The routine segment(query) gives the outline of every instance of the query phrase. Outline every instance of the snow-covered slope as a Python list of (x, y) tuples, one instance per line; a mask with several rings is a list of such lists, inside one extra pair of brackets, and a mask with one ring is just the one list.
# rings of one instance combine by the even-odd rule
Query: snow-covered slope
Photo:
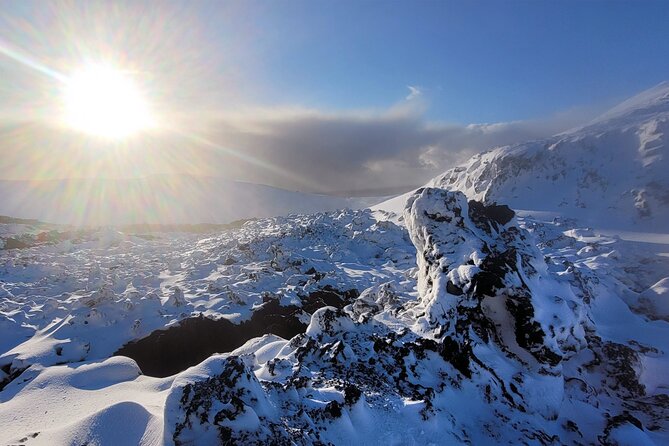
[(379, 200), (359, 198), (354, 199), (294, 192), (262, 185), (230, 181), (218, 178), (166, 175), (132, 179), (106, 180), (83, 179), (39, 181), (0, 181), (0, 214), (23, 218), (33, 218), (52, 223), (83, 225), (116, 225), (134, 223), (153, 223), (168, 224), (227, 223), (238, 219), (265, 217), (349, 208), (363, 208)]
[(411, 196), (403, 215), (407, 227), (374, 219), (371, 211), (352, 211), (256, 220), (215, 235), (181, 234), (126, 234), (109, 229), (50, 244), (0, 252), (0, 425), (0, 444), (295, 444), (299, 445), (346, 444), (666, 444), (669, 439), (669, 324), (664, 318), (666, 278), (669, 267), (668, 246), (625, 241), (574, 227), (572, 220), (519, 217), (505, 205), (487, 206), (443, 189), (426, 188)]
[[(587, 125), (547, 139), (502, 147), (474, 156), (465, 164), (454, 168), (429, 182), (427, 185), (465, 192), (468, 198), (489, 202), (502, 202), (516, 209), (556, 212), (560, 215), (576, 217), (591, 225), (622, 228), (639, 227), (664, 232), (669, 225), (669, 118), (669, 82), (665, 82), (626, 101)], [(377, 205), (377, 209), (401, 211), (408, 194)]]
[[(381, 208), (396, 206), (402, 220), (367, 209), (259, 219), (213, 233), (137, 232), (111, 227), (53, 233), (36, 222), (0, 221), (0, 236), (35, 241), (0, 251), (0, 444), (284, 445), (527, 444), (669, 445), (669, 240), (663, 236), (623, 238), (584, 227), (582, 219), (619, 225), (661, 226), (666, 223), (666, 145), (668, 85), (664, 84), (624, 104), (589, 125), (548, 140), (495, 149), (432, 181), (434, 186), (422, 188)], [(532, 212), (517, 212), (507, 201)]]

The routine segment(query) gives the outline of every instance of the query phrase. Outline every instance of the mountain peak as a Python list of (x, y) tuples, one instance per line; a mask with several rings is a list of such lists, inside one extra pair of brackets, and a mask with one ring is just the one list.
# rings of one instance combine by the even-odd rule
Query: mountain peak
[(664, 81), (624, 101), (598, 117), (591, 122), (588, 126), (602, 123), (608, 121), (623, 119), (629, 119), (634, 121), (652, 114), (665, 113), (669, 113), (669, 81)]
[[(646, 230), (663, 231), (669, 221), (669, 182), (666, 177), (669, 161), (667, 154), (667, 136), (669, 132), (669, 82), (663, 82), (625, 101), (586, 126), (545, 139), (496, 148), (474, 156), (467, 162), (448, 171), (432, 180), (428, 185), (454, 191), (463, 191), (467, 198), (487, 203), (502, 202), (516, 209), (557, 213), (563, 216), (578, 218), (600, 227), (638, 228), (642, 225)], [(397, 212), (409, 195), (378, 204), (375, 208)]]

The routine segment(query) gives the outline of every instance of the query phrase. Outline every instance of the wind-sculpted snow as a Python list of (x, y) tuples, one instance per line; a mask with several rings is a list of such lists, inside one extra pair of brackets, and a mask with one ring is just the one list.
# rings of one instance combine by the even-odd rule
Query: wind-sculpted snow
[(406, 227), (374, 219), (370, 211), (350, 211), (249, 221), (239, 228), (208, 234), (90, 231), (24, 248), (2, 251), (0, 259), (0, 425), (0, 443), (7, 444), (384, 444), (666, 444), (669, 440), (669, 360), (666, 355), (669, 326), (664, 314), (669, 257), (656, 255), (667, 246), (630, 242), (575, 226), (573, 220), (519, 217), (503, 204), (471, 202), (462, 194), (428, 187), (409, 198), (404, 219)]

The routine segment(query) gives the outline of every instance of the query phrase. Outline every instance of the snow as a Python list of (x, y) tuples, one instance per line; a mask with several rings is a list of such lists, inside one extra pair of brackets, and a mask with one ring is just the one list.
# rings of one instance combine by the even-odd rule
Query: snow
[[(346, 210), (256, 219), (239, 225), (202, 232), (137, 231), (123, 226), (76, 230), (35, 222), (0, 220), (0, 239), (27, 241), (25, 247), (0, 250), (0, 444), (372, 444), (669, 444), (669, 306), (669, 252), (662, 199), (664, 151), (666, 88), (662, 86), (586, 127), (557, 136), (552, 140), (496, 149), (434, 180), (431, 185), (370, 210)], [(168, 373), (145, 373), (152, 348), (166, 361), (213, 344), (207, 354)], [(224, 337), (240, 337), (236, 345), (222, 351), (214, 345)], [(161, 344), (173, 333), (182, 333), (187, 345)], [(577, 183), (596, 165), (597, 181)], [(553, 180), (554, 168), (565, 169), (566, 175)], [(553, 195), (568, 204), (557, 206)], [(39, 236), (55, 230), (57, 237)], [(114, 355), (123, 347), (128, 356)]]
[(141, 376), (135, 362), (127, 358), (115, 357), (100, 362), (71, 364), (44, 368), (34, 365), (22, 375), (21, 380), (10, 383), (0, 395), (0, 417), (3, 421), (2, 443), (17, 441), (24, 436), (30, 439), (29, 444), (159, 444), (161, 431), (162, 409), (166, 395), (165, 380)]
[[(617, 231), (655, 232), (665, 234), (669, 223), (669, 156), (666, 136), (669, 132), (669, 83), (665, 82), (625, 102), (586, 126), (545, 139), (496, 148), (473, 157), (467, 162), (430, 181), (427, 186), (463, 191), (470, 198), (490, 203), (499, 202), (517, 209), (558, 213), (561, 217), (577, 218), (582, 225)], [(375, 210), (400, 214), (409, 193), (373, 206)]]
[[(650, 319), (631, 305), (648, 288), (661, 295), (668, 261), (646, 250), (646, 243), (599, 235), (594, 231), (520, 215), (489, 233), (466, 216), (464, 232), (445, 223), (405, 219), (411, 231), (387, 221), (377, 221), (369, 211), (345, 212), (259, 220), (216, 234), (159, 233), (155, 238), (116, 237), (120, 243), (99, 247), (95, 231), (63, 250), (60, 243), (4, 252), (0, 271), (6, 298), (2, 298), (2, 340), (8, 344), (0, 360), (7, 372), (28, 367), (1, 391), (0, 420), (11, 427), (0, 434), (0, 443), (15, 442), (27, 436), (30, 444), (88, 442), (97, 443), (170, 444), (185, 409), (179, 402), (185, 385), (205, 382), (223, 371), (232, 356), (240, 358), (249, 375), (235, 388), (250, 398), (241, 406), (226, 406), (225, 399), (212, 401), (209, 418), (224, 409), (236, 415), (228, 421), (179, 431), (179, 439), (216, 444), (222, 425), (231, 429), (233, 437), (262, 442), (272, 435), (293, 435), (293, 429), (312, 430), (300, 442), (387, 444), (515, 443), (525, 438), (522, 431), (556, 435), (569, 444), (572, 433), (561, 426), (572, 420), (586, 438), (596, 439), (606, 426), (605, 416), (619, 414), (627, 391), (605, 367), (584, 368), (609, 342), (629, 347), (614, 354), (633, 354), (632, 368), (648, 399), (669, 392), (669, 363), (665, 354), (669, 323)], [(507, 239), (528, 256), (537, 273), (522, 274), (533, 298), (536, 318), (547, 332), (558, 322), (597, 334), (544, 338), (563, 358), (561, 367), (542, 366), (503, 328), (496, 343), (475, 342), (472, 355), (497, 373), (494, 379), (482, 368), (467, 378), (431, 348), (418, 347), (426, 339), (441, 340), (422, 312), (442, 304), (421, 287), (412, 238), (423, 232), (446, 253), (452, 236), (467, 241), (445, 257), (452, 271), (441, 277), (435, 268), (433, 281), (455, 280), (466, 291), (486, 257), (481, 242), (506, 250), (503, 233), (518, 231), (528, 240)], [(133, 360), (109, 356), (124, 343), (197, 314), (247, 321), (268, 291), (290, 304), (300, 302), (299, 295), (329, 285), (341, 289), (356, 288), (362, 293), (344, 310), (326, 306), (307, 316), (306, 332), (291, 340), (272, 335), (251, 339), (231, 353), (215, 356), (170, 378), (142, 376)], [(637, 433), (656, 443), (668, 440), (660, 432), (646, 430), (663, 419), (639, 409), (634, 412), (645, 427)], [(498, 326), (513, 325), (506, 308), (487, 297), (484, 313)], [(455, 211), (426, 196), (423, 207), (439, 218)], [(344, 388), (352, 383), (362, 394), (356, 402), (347, 403)], [(512, 406), (505, 400), (499, 382), (516, 386)], [(585, 396), (575, 380), (581, 380), (607, 397)], [(509, 273), (503, 293), (523, 285)], [(502, 423), (496, 414), (501, 411), (516, 421)], [(468, 201), (458, 198), (456, 204), (467, 215)], [(313, 269), (326, 275), (318, 280), (305, 271)], [(533, 407), (532, 413), (518, 412), (514, 405)], [(176, 306), (169, 299), (177, 293), (184, 305)], [(629, 433), (612, 428), (610, 438)], [(374, 357), (377, 365), (358, 368)], [(536, 373), (546, 367), (558, 375)], [(306, 387), (298, 386), (300, 376), (307, 378)], [(635, 273), (642, 261), (645, 274)], [(403, 368), (409, 375), (396, 381)]]
[(638, 428), (629, 424), (625, 424), (612, 430), (611, 435), (608, 437), (612, 444), (623, 446), (638, 446), (643, 446), (656, 444), (649, 438), (649, 436)]

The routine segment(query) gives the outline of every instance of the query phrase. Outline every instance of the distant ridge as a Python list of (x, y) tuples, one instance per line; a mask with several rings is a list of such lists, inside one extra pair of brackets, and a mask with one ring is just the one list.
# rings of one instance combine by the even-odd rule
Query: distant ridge
[(52, 223), (88, 226), (146, 224), (176, 225), (187, 224), (224, 224), (243, 219), (287, 215), (293, 213), (307, 213), (348, 208), (362, 208), (381, 200), (329, 196), (289, 191), (268, 186), (227, 180), (219, 178), (170, 175), (143, 178), (123, 179), (75, 179), (32, 181), (0, 180), (0, 213), (23, 219), (37, 219)]

